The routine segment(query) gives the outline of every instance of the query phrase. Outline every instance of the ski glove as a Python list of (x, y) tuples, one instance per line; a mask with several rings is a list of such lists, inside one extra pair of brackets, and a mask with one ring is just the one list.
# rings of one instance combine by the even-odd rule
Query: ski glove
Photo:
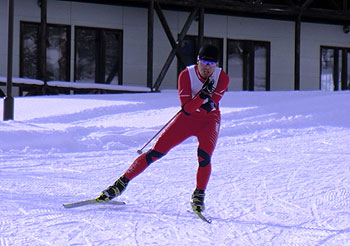
[(214, 79), (208, 78), (206, 78), (208, 79), (204, 82), (202, 87), (199, 96), (201, 99), (205, 99), (211, 97), (211, 95), (214, 91), (215, 90), (214, 83), (215, 82)]
[(209, 100), (207, 103), (201, 105), (201, 109), (202, 108), (208, 112), (206, 113), (208, 113), (216, 109), (216, 105), (215, 102), (210, 99)]

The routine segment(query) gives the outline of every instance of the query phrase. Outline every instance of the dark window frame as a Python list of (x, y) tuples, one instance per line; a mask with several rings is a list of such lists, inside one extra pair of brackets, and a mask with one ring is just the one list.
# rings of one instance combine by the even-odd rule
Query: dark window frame
[[(320, 76), (319, 81), (319, 89), (322, 90), (322, 71), (323, 65), (322, 67), (323, 58), (322, 53), (323, 49), (332, 49), (334, 52), (332, 77), (333, 79), (333, 86), (334, 86), (333, 90), (336, 91), (342, 90), (346, 90), (350, 89), (350, 82), (348, 85), (348, 81), (350, 81), (350, 71), (349, 67), (348, 60), (350, 56), (350, 47), (343, 47), (333, 46), (321, 45), (320, 48), (320, 53), (319, 51), (320, 57), (319, 59), (320, 63), (320, 68), (319, 72)], [(341, 72), (339, 69), (340, 66), (339, 61), (339, 51), (342, 51), (342, 57)], [(339, 80), (340, 82), (340, 89), (339, 86)], [(340, 78), (339, 74), (341, 74)], [(334, 82), (337, 81), (337, 83)]]
[[(74, 48), (75, 52), (74, 53), (74, 82), (78, 81), (77, 80), (77, 65), (76, 67), (77, 61), (77, 33), (80, 28), (83, 29), (95, 30), (99, 37), (99, 41), (96, 45), (96, 62), (95, 83), (102, 83), (102, 76), (104, 82), (105, 72), (106, 55), (105, 52), (105, 44), (103, 44), (103, 32), (114, 31), (112, 32), (117, 32), (120, 38), (119, 43), (120, 41), (120, 46), (118, 50), (120, 54), (120, 58), (118, 66), (119, 76), (118, 85), (123, 85), (123, 37), (124, 35), (123, 30), (119, 29), (105, 28), (94, 27), (84, 26), (74, 26), (74, 37), (75, 35)], [(100, 58), (104, 60), (104, 62), (99, 62)]]
[[(36, 77), (32, 79), (39, 79), (40, 73), (39, 69), (40, 55), (39, 51), (40, 47), (40, 40), (39, 42), (40, 34), (40, 22), (22, 21), (20, 21), (20, 52), (19, 71), (20, 77), (24, 77), (24, 63), (23, 50), (24, 46), (23, 42), (24, 30), (26, 24), (33, 25), (35, 25), (37, 29), (37, 51), (36, 60), (37, 66)], [(67, 28), (67, 44), (65, 54), (66, 60), (66, 64), (65, 75), (66, 79), (63, 81), (70, 81), (70, 70), (71, 62), (70, 64), (71, 58), (70, 60), (71, 46), (71, 26), (69, 25), (62, 24), (48, 23), (46, 28), (55, 27), (62, 27)], [(49, 36), (49, 31), (48, 34)]]
[[(265, 68), (266, 80), (265, 91), (270, 91), (271, 75), (270, 76), (271, 70), (271, 42), (267, 41), (256, 40), (236, 39), (227, 39), (226, 50), (226, 71), (229, 72), (229, 42), (244, 42), (247, 46), (249, 50), (250, 54), (246, 61), (249, 64), (243, 64), (243, 79), (242, 90), (254, 91), (254, 72), (255, 46), (262, 46), (266, 48), (266, 61)], [(249, 66), (248, 70), (245, 65)]]
[[(38, 42), (39, 35), (39, 31), (40, 23), (34, 22), (29, 22), (21, 21), (20, 24), (20, 50), (19, 73), (20, 77), (24, 77), (24, 56), (23, 52), (24, 46), (24, 29), (26, 24), (38, 25), (37, 26), (37, 38), (38, 44), (37, 42), (37, 47), (39, 47), (39, 40)], [(32, 79), (38, 79), (39, 77), (39, 69), (37, 65), (36, 77)], [(38, 66), (39, 63), (39, 52), (37, 52), (36, 61), (35, 61)]]

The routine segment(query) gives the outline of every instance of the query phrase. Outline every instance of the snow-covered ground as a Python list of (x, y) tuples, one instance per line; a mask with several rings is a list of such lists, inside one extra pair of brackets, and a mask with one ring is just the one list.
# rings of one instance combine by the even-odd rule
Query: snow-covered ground
[[(137, 156), (136, 151), (166, 123), (180, 108), (176, 91), (170, 90), (161, 93), (108, 95), (77, 95), (30, 97), (15, 98), (15, 121), (0, 121), (0, 245), (232, 245), (350, 245), (350, 91), (338, 92), (304, 91), (276, 92), (227, 92), (221, 104), (222, 122), (219, 140), (212, 159), (213, 169), (206, 196), (206, 215), (214, 220), (212, 224), (205, 223), (190, 213), (189, 199), (195, 187), (195, 173), (198, 165), (196, 155), (197, 139), (191, 138), (175, 148), (162, 159), (154, 163), (142, 174), (133, 180), (119, 199), (128, 203), (122, 206), (105, 204), (68, 209), (63, 208), (61, 204), (95, 197), (123, 173)], [(3, 104), (0, 100), (0, 113), (2, 118)]]

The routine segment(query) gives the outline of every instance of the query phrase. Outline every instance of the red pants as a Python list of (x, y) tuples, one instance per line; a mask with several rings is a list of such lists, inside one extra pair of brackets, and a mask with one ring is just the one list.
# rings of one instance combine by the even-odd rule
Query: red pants
[(143, 171), (153, 162), (164, 156), (168, 151), (188, 138), (192, 136), (196, 136), (199, 142), (198, 149), (198, 158), (199, 166), (197, 172), (197, 184), (196, 188), (203, 190), (205, 190), (211, 173), (211, 157), (215, 147), (220, 126), (220, 113), (218, 112), (204, 113), (206, 114), (195, 113), (191, 115), (185, 115), (182, 111), (165, 130), (161, 135), (151, 150), (146, 153), (141, 154), (133, 163), (125, 173), (125, 177), (130, 180), (132, 179)]

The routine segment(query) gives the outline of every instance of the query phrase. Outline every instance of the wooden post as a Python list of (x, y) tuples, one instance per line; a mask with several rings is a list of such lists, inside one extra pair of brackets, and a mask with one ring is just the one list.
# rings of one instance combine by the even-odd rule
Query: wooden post
[(4, 112), (3, 117), (4, 121), (9, 120), (13, 120), (14, 118), (14, 100), (12, 94), (12, 71), (13, 49), (13, 27), (14, 5), (14, 0), (9, 0), (8, 3), (8, 42), (7, 73), (7, 80), (6, 89), (7, 93), (5, 98), (4, 101)]
[(39, 30), (40, 36), (40, 50), (39, 69), (40, 79), (44, 81), (43, 94), (46, 94), (47, 72), (46, 74), (46, 52), (47, 44), (46, 46), (47, 38), (47, 0), (41, 0), (40, 3), (41, 12), (41, 16), (40, 31)]
[(295, 22), (295, 44), (294, 69), (294, 90), (300, 90), (300, 44), (301, 26), (301, 14), (298, 14), (297, 18)]
[(349, 76), (348, 65), (347, 54), (346, 50), (342, 50), (342, 61), (341, 78), (341, 90), (345, 90), (350, 89), (350, 88), (346, 88), (348, 87), (347, 84), (348, 74)]
[(334, 62), (333, 77), (334, 91), (338, 91), (340, 89), (339, 86), (339, 64), (340, 66), (339, 61), (339, 54), (340, 50), (339, 49), (335, 49), (334, 52)]
[[(203, 46), (204, 34), (204, 8), (202, 7), (200, 7), (198, 14), (198, 44), (198, 48), (202, 47)], [(197, 52), (198, 54), (198, 51)]]
[(147, 87), (151, 88), (152, 90), (153, 86), (153, 48), (154, 20), (154, 0), (151, 0), (148, 9), (148, 31), (147, 50)]

